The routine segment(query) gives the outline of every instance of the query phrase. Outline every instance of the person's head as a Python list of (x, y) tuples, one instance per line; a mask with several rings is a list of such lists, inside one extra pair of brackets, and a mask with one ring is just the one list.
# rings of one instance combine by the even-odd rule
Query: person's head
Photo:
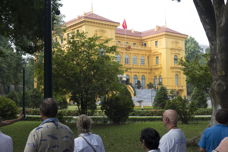
[(42, 117), (53, 118), (51, 117), (56, 117), (58, 111), (58, 107), (56, 103), (53, 98), (48, 98), (44, 99), (40, 106), (40, 112)]
[(223, 124), (227, 124), (228, 126), (228, 109), (219, 109), (216, 113), (216, 114), (215, 118), (218, 123)]
[(140, 140), (143, 144), (145, 149), (148, 150), (153, 150), (158, 149), (160, 137), (159, 133), (154, 129), (152, 128), (146, 128), (142, 130), (141, 133)]
[(77, 120), (77, 124), (76, 122), (77, 128), (79, 133), (86, 133), (90, 132), (92, 123), (92, 121), (87, 115), (83, 114), (79, 116)]
[(162, 116), (163, 120), (163, 124), (167, 127), (170, 128), (168, 127), (173, 127), (177, 126), (178, 116), (176, 111), (171, 109), (167, 109), (169, 110), (165, 110), (164, 114), (163, 112), (163, 118)]

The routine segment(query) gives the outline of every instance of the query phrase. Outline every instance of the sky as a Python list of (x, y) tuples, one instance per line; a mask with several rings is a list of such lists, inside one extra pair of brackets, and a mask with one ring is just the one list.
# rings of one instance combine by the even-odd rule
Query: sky
[(155, 28), (156, 25), (161, 26), (165, 25), (170, 28), (174, 30), (193, 37), (198, 41), (200, 45), (209, 45), (205, 32), (201, 23), (199, 17), (192, 0), (183, 0), (179, 3), (175, 1), (169, 0), (62, 0), (63, 7), (60, 9), (61, 13), (65, 16), (64, 21), (68, 21), (72, 19), (77, 18), (77, 16), (82, 15), (86, 12), (90, 12), (93, 7), (93, 12), (98, 15), (102, 16), (109, 19), (113, 21), (119, 22), (121, 26), (124, 19), (126, 19), (128, 29), (132, 29), (140, 32)]

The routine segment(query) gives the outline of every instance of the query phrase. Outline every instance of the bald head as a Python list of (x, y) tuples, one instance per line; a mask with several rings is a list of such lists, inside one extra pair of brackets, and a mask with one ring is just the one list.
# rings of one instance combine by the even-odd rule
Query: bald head
[(177, 118), (178, 120), (177, 116), (177, 112), (175, 110), (170, 109), (166, 110), (163, 114), (163, 120), (167, 120), (169, 122), (166, 122), (172, 124), (176, 125), (177, 123)]

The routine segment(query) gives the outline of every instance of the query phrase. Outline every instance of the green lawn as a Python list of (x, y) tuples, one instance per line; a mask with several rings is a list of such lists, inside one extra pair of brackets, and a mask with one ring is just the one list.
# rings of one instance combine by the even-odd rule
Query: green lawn
[[(140, 130), (146, 127), (152, 127), (159, 131), (161, 135), (165, 133), (166, 131), (161, 122), (155, 121), (153, 122), (139, 122), (131, 123), (123, 125), (97, 125), (93, 127), (93, 132), (100, 135), (103, 139), (104, 145), (105, 143), (105, 148), (107, 152), (143, 152), (139, 139)], [(14, 152), (22, 152), (29, 133), (33, 128), (37, 126), (41, 122), (35, 121), (23, 121), (12, 125), (0, 128), (2, 129), (0, 130), (6, 134), (7, 134), (13, 138), (14, 142)], [(185, 134), (187, 138), (190, 138), (200, 134), (204, 128), (208, 125), (208, 121), (203, 121), (196, 123), (192, 123), (188, 125), (179, 125), (179, 127), (183, 129)], [(188, 152), (193, 152), (197, 151), (195, 147), (188, 147)], [(70, 125), (75, 134), (75, 138), (77, 135), (75, 125)]]

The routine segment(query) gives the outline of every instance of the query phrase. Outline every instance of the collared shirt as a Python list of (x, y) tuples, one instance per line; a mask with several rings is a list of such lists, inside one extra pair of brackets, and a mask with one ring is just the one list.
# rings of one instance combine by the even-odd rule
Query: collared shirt
[(0, 152), (13, 152), (13, 142), (11, 137), (4, 134), (0, 131)]
[(210, 152), (216, 148), (219, 144), (223, 138), (228, 137), (228, 126), (226, 125), (220, 124), (216, 124), (218, 125), (215, 125), (206, 129), (205, 130), (202, 135), (200, 140), (198, 144), (199, 146), (200, 147), (204, 149), (208, 152)]
[(164, 135), (162, 137), (159, 144), (159, 148), (161, 152), (184, 152), (188, 151), (186, 149), (186, 139), (183, 132), (182, 133), (181, 129), (176, 128), (174, 129), (170, 129), (169, 132), (168, 132)]
[(86, 134), (81, 134), (80, 133), (79, 137), (75, 138), (74, 141), (74, 152), (94, 152), (93, 150), (85, 140), (81, 137), (80, 136), (82, 136), (94, 147), (97, 152), (105, 152), (104, 146), (102, 140), (100, 136), (95, 134), (89, 133), (84, 133)]
[(58, 121), (58, 119), (54, 118), (50, 118), (45, 120), (41, 123), (41, 124), (30, 132), (25, 148), (24, 152), (73, 152), (74, 145), (73, 140), (73, 133), (70, 128), (63, 124)]

